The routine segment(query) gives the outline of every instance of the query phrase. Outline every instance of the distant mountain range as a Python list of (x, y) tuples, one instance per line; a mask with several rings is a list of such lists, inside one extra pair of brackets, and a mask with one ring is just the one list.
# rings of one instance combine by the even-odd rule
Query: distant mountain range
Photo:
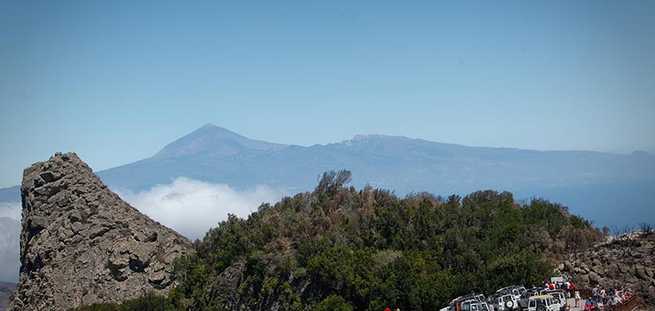
[[(504, 148), (472, 147), (397, 136), (375, 135), (359, 135), (349, 140), (331, 144), (306, 146), (277, 144), (251, 139), (217, 126), (208, 124), (169, 144), (152, 157), (97, 173), (113, 190), (141, 191), (158, 184), (170, 183), (174, 178), (182, 176), (207, 182), (224, 183), (239, 189), (247, 189), (259, 185), (268, 185), (290, 194), (312, 188), (315, 184), (319, 174), (327, 170), (347, 169), (353, 172), (353, 184), (357, 186), (369, 185), (391, 189), (400, 195), (425, 191), (441, 195), (464, 194), (483, 189), (507, 190), (513, 192), (517, 198), (543, 197), (569, 206), (571, 211), (593, 220), (599, 225), (605, 225), (619, 229), (624, 226), (645, 222), (655, 223), (655, 214), (652, 208), (655, 201), (655, 156), (645, 152), (635, 152), (627, 155), (584, 151), (540, 151)], [(19, 201), (18, 187), (0, 189), (0, 201)]]

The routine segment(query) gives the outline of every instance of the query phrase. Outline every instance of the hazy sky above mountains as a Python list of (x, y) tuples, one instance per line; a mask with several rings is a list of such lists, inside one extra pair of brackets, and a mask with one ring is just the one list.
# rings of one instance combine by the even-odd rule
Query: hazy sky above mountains
[(624, 152), (640, 149), (655, 151), (655, 6), (653, 1), (610, 1), (476, 2), (441, 4), (430, 1), (418, 3), (367, 1), (307, 1), (248, 4), (242, 2), (212, 1), (179, 4), (89, 1), (45, 2), (18, 1), (0, 3), (0, 154), (0, 187), (18, 184), (23, 167), (59, 151), (75, 151), (97, 170), (148, 157), (168, 143), (209, 121), (244, 135), (273, 142), (307, 145), (340, 141), (359, 133), (383, 133), (470, 145), (514, 147), (536, 149), (577, 149)]

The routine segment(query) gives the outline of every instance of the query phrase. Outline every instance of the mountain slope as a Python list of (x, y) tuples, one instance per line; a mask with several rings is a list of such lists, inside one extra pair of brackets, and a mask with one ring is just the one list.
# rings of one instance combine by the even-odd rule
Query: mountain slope
[[(368, 184), (393, 189), (399, 194), (422, 191), (444, 194), (453, 193), (467, 193), (481, 189), (507, 190), (516, 193), (518, 198), (545, 196), (569, 206), (573, 212), (581, 214), (602, 225), (622, 226), (640, 221), (655, 222), (655, 215), (646, 212), (651, 208), (655, 191), (655, 156), (641, 152), (628, 155), (580, 151), (540, 151), (502, 148), (470, 147), (395, 136), (375, 135), (360, 135), (342, 142), (324, 145), (300, 146), (276, 144), (250, 139), (213, 125), (206, 125), (168, 145), (151, 158), (97, 173), (112, 189), (120, 191), (141, 191), (158, 184), (166, 184), (180, 176), (216, 183), (225, 183), (237, 188), (251, 188), (258, 184), (265, 184), (289, 193), (308, 190), (321, 172), (341, 168), (351, 170), (356, 178), (352, 183), (358, 187)], [(616, 215), (618, 206), (628, 212)], [(618, 202), (616, 198), (629, 198)]]
[(263, 205), (246, 219), (231, 217), (207, 233), (202, 241), (195, 243), (196, 253), (178, 261), (174, 271), (178, 285), (165, 300), (158, 303), (172, 310), (382, 310), (388, 307), (404, 310), (438, 310), (455, 297), (473, 292), (489, 294), (501, 287), (511, 284), (537, 285), (553, 272), (554, 264), (568, 252), (587, 248), (600, 239), (602, 235), (583, 219), (569, 214), (558, 205), (536, 199), (525, 205), (514, 201), (511, 194), (486, 191), (475, 192), (463, 198), (455, 196), (443, 199), (425, 193), (400, 198), (383, 189), (347, 187), (349, 171), (327, 172), (312, 192), (299, 193), (272, 205)]

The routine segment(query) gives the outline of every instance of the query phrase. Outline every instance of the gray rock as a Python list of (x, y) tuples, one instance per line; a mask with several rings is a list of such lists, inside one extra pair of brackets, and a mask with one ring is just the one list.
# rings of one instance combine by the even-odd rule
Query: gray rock
[(653, 250), (655, 246), (655, 234), (649, 232), (648, 234), (634, 235), (598, 245), (590, 249), (572, 254), (563, 264), (565, 268), (571, 275), (580, 288), (590, 287), (597, 284), (606, 287), (629, 287), (636, 293), (644, 298), (648, 304), (655, 307), (655, 291), (651, 289), (655, 286), (655, 264), (655, 254)]
[(592, 284), (597, 284), (601, 283), (601, 277), (596, 273), (592, 271), (592, 272), (589, 273), (589, 279)]
[(19, 284), (8, 310), (67, 310), (78, 306), (96, 303), (119, 302), (140, 296), (146, 293), (164, 294), (175, 285), (171, 272), (173, 259), (192, 251), (191, 243), (185, 238), (145, 216), (123, 201), (100, 181), (88, 166), (73, 153), (53, 155), (48, 161), (37, 163), (25, 170), (21, 190), (23, 201), (23, 212), (20, 257), (21, 263)]

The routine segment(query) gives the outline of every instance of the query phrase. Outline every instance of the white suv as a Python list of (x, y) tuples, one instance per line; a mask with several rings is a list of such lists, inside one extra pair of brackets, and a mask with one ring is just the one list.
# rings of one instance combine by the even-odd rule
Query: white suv
[(560, 290), (551, 290), (547, 291), (542, 291), (541, 294), (544, 295), (549, 295), (553, 297), (555, 302), (555, 304), (559, 304), (559, 306), (558, 310), (562, 310), (566, 308), (566, 296), (564, 292)]
[(538, 296), (534, 296), (529, 298), (528, 305), (528, 311), (560, 311), (560, 305), (555, 298), (549, 295), (540, 295)]
[(502, 295), (497, 297), (494, 302), (497, 311), (505, 311), (518, 310), (519, 306), (518, 301), (514, 295), (510, 294), (505, 294), (507, 295)]

